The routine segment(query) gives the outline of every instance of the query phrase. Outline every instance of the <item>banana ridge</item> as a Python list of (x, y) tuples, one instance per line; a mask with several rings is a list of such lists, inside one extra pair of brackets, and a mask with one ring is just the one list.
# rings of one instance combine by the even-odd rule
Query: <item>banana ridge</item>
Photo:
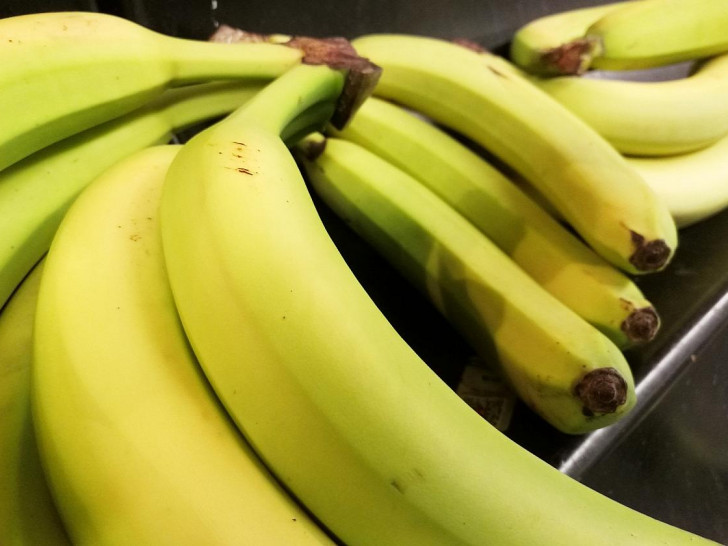
[(652, 190), (616, 150), (590, 127), (513, 70), (501, 68), (510, 63), (487, 53), (474, 51), (447, 41), (417, 36), (383, 34), (360, 37), (352, 42), (358, 51), (383, 67), (383, 72), (374, 94), (407, 106), (475, 141), (521, 175), (538, 189), (593, 249), (609, 262), (629, 273), (638, 274), (661, 270), (669, 263), (677, 245), (677, 231), (670, 213)]
[(12, 298), (0, 313), (0, 424), (0, 543), (9, 546), (31, 546), (40, 544), (50, 546), (71, 546), (70, 540), (50, 492), (39, 457), (31, 414), (30, 393), (30, 380), (32, 361), (32, 334), (38, 290), (43, 268), (42, 260), (33, 269), (14, 293)]
[(180, 148), (176, 145), (149, 147), (126, 158), (103, 173), (83, 192), (64, 218), (48, 254), (39, 294), (34, 338), (33, 407), (42, 460), (49, 473), (51, 487), (75, 544), (230, 544), (242, 541), (259, 544), (332, 544), (332, 540), (271, 475), (238, 432), (203, 377), (179, 321), (166, 276), (157, 210), (166, 170)]
[(53, 236), (65, 212), (82, 189), (104, 170), (122, 158), (145, 147), (169, 142), (175, 133), (195, 124), (228, 113), (250, 98), (263, 86), (259, 83), (235, 82), (215, 82), (168, 90), (157, 99), (133, 112), (82, 132), (37, 152), (0, 172), (0, 303), (0, 308), (31, 268), (49, 248)]
[(329, 134), (361, 145), (410, 174), (441, 197), (484, 233), (546, 289), (565, 304), (604, 333), (621, 348), (650, 341), (659, 330), (659, 314), (633, 281), (601, 258), (574, 236), (503, 174), (480, 156), (434, 125), (396, 105), (371, 96), (343, 130), (327, 129)]
[(728, 90), (728, 55), (720, 55), (702, 63), (688, 76), (664, 81), (634, 81), (609, 77), (609, 72), (599, 72), (606, 77), (565, 76), (533, 79), (537, 86), (585, 121), (623, 154), (641, 156), (673, 155), (698, 150), (715, 142), (728, 133), (728, 108), (724, 99)]
[[(357, 144), (336, 138), (305, 140), (301, 146), (304, 168), (316, 193), (350, 226), (381, 253), (432, 301), (479, 353), (482, 358), (498, 366), (527, 405), (563, 433), (579, 434), (613, 423), (630, 410), (635, 402), (634, 386), (629, 366), (618, 348), (602, 334), (548, 293), (468, 221), (418, 181)], [(527, 346), (518, 339), (529, 339)]]
[[(0, 117), (3, 121), (3, 130), (0, 136), (0, 170), (47, 146), (99, 123), (113, 119), (143, 105), (169, 88), (184, 84), (215, 79), (271, 79), (300, 61), (303, 52), (287, 45), (267, 43), (246, 43), (232, 48), (225, 44), (177, 38), (158, 33), (123, 18), (96, 12), (45, 12), (0, 19), (0, 32), (3, 36), (0, 48), (3, 72), (0, 76)], [(26, 108), (29, 100), (35, 105), (32, 109)]]

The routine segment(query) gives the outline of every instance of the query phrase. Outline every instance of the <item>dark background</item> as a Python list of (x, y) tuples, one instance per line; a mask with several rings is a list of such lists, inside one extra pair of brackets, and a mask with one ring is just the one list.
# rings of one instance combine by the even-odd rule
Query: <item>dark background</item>
[[(728, 544), (728, 310), (728, 212), (681, 231), (680, 246), (672, 264), (665, 272), (638, 279), (638, 283), (660, 313), (664, 325), (656, 339), (645, 348), (626, 352), (635, 376), (640, 400), (636, 409), (620, 423), (588, 435), (576, 437), (559, 434), (518, 403), (505, 434), (549, 463), (610, 497), (664, 521)], [(164, 33), (187, 38), (206, 39), (221, 22), (250, 31), (348, 37), (374, 32), (405, 32), (449, 38), (466, 37), (503, 54), (514, 31), (531, 19), (553, 12), (605, 2), (581, 0), (512, 0), (429, 0), (417, 2), (386, 0), (322, 1), (266, 0), (262, 2), (221, 0), (148, 0), (6, 0), (0, 3), (0, 17), (43, 11), (70, 10), (102, 11), (122, 16)], [(355, 273), (394, 326), (444, 380), (455, 389), (473, 352), (418, 293), (319, 203), (324, 223)]]

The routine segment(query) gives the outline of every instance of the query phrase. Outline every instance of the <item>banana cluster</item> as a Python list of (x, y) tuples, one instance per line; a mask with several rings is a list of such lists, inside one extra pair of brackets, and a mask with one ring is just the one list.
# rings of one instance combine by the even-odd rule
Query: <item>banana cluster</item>
[[(557, 91), (572, 88), (586, 100), (602, 101), (581, 76), (528, 71), (543, 58), (535, 48), (578, 40), (585, 28), (601, 28), (597, 66), (614, 66), (619, 41), (621, 5), (559, 15), (557, 24), (534, 22), (540, 32), (517, 32), (510, 60), (462, 43), (411, 35), (375, 34), (353, 39), (255, 35), (229, 28), (208, 42), (161, 35), (115, 16), (84, 12), (46, 13), (0, 19), (0, 410), (0, 543), (11, 545), (434, 545), (705, 545), (715, 543), (632, 510), (574, 481), (507, 438), (443, 382), (391, 325), (349, 268), (318, 215), (314, 196), (340, 216), (414, 285), (531, 409), (563, 434), (583, 434), (616, 422), (637, 405), (633, 376), (624, 350), (653, 340), (661, 325), (658, 311), (639, 290), (634, 276), (658, 273), (670, 265), (682, 224), (702, 220), (728, 203), (717, 199), (724, 137), (696, 128), (682, 140), (695, 143), (688, 156), (633, 157)], [(669, 36), (678, 60), (715, 56), (679, 85), (716, 98), (726, 84), (720, 48)], [(698, 210), (662, 188), (679, 171), (695, 177), (715, 196)], [(665, 54), (640, 52), (639, 67), (664, 64)], [(684, 92), (664, 85), (653, 90), (668, 102)], [(640, 6), (685, 4), (676, 0), (638, 0)]]

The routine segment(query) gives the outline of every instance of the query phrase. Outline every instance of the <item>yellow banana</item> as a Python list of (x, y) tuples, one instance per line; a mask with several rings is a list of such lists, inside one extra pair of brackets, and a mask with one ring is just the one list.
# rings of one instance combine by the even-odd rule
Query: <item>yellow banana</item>
[(257, 92), (263, 85), (256, 82), (216, 82), (169, 90), (146, 106), (126, 115), (68, 138), (36, 153), (0, 172), (0, 307), (25, 275), (47, 250), (61, 218), (78, 193), (97, 175), (123, 157), (147, 146), (166, 143), (174, 137), (174, 132), (183, 130), (207, 119), (213, 119), (230, 112)]
[(75, 544), (96, 546), (118, 544), (190, 545), (271, 544), (321, 545), (334, 543), (268, 472), (228, 418), (199, 369), (180, 324), (168, 284), (160, 240), (158, 208), (165, 173), (180, 146), (158, 146), (139, 151), (108, 169), (81, 194), (64, 219), (47, 257), (38, 299), (34, 338), (33, 411), (42, 459), (56, 500)]
[(391, 103), (372, 97), (366, 101), (343, 131), (329, 130), (332, 135), (360, 144), (413, 176), (457, 210), (487, 236), (555, 297), (600, 330), (621, 347), (651, 341), (659, 327), (659, 316), (654, 308), (631, 279), (603, 260), (510, 181), (507, 177), (470, 149), (436, 126)]
[(618, 420), (636, 403), (631, 371), (623, 355), (611, 341), (547, 292), (471, 223), (417, 180), (356, 143), (336, 138), (322, 140), (311, 137), (302, 143), (302, 162), (313, 187), (322, 200), (424, 293), (485, 360), (491, 359), (494, 348), (498, 364), (523, 401), (553, 426), (565, 433), (578, 434), (606, 426)]
[(728, 4), (723, 0), (641, 0), (628, 3), (602, 16), (586, 30), (585, 36), (600, 43), (598, 53), (593, 56), (590, 66), (594, 68), (624, 70), (656, 67), (728, 52)]
[(326, 232), (297, 166), (277, 132), (312, 101), (327, 102), (337, 93), (342, 80), (323, 68), (303, 65), (274, 81), (234, 114), (190, 139), (172, 162), (163, 189), (160, 209), (163, 247), (170, 282), (180, 316), (203, 370), (233, 419), (273, 473), (344, 543), (351, 546), (490, 544), (561, 546), (568, 544), (612, 545), (709, 544), (706, 540), (636, 513), (581, 485), (513, 443), (484, 420), (430, 370), (394, 330), (357, 281)]
[(620, 79), (569, 76), (533, 79), (539, 87), (587, 123), (623, 154), (645, 156), (669, 155), (694, 151), (713, 143), (728, 133), (728, 72), (728, 53), (704, 62), (690, 76), (663, 81), (632, 81)]
[(669, 212), (646, 183), (615, 149), (590, 127), (525, 78), (517, 74), (508, 61), (485, 52), (477, 52), (444, 40), (410, 35), (375, 34), (355, 39), (352, 43), (360, 54), (369, 58), (383, 69), (375, 94), (413, 109), (473, 140), (498, 157), (532, 184), (551, 202), (565, 220), (606, 260), (630, 273), (644, 273), (663, 269), (671, 259), (677, 244), (677, 231)]
[(724, 137), (709, 147), (690, 153), (667, 157), (643, 158), (629, 158), (628, 160), (666, 204), (679, 227), (683, 228), (705, 219), (725, 209), (728, 205), (728, 137)]
[(233, 47), (218, 43), (177, 38), (158, 33), (119, 17), (95, 12), (46, 12), (0, 19), (0, 117), (3, 121), (0, 137), (0, 170), (50, 144), (102, 122), (112, 119), (144, 104), (171, 86), (212, 79), (238, 78), (270, 80), (299, 62), (303, 54), (298, 48), (269, 43), (248, 43)]
[(30, 396), (30, 384), (32, 353), (32, 335), (38, 291), (43, 265), (42, 261), (32, 271), (19, 287), (0, 314), (0, 418), (0, 543), (4, 546), (71, 546), (70, 541), (50, 493), (39, 457), (31, 415)]
[(598, 52), (599, 42), (595, 39), (585, 35), (588, 28), (601, 17), (627, 3), (625, 2), (615, 2), (551, 13), (534, 19), (517, 29), (512, 38), (509, 50), (509, 57), (512, 62), (527, 72), (544, 76), (550, 76), (558, 74), (580, 74), (586, 71), (593, 55)]

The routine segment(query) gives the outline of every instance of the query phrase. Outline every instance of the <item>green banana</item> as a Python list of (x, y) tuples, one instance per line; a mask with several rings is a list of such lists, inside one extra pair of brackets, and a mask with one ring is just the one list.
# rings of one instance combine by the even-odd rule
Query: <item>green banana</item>
[(611, 341), (547, 292), (469, 221), (413, 177), (355, 143), (337, 138), (322, 140), (311, 137), (301, 143), (302, 163), (314, 190), (331, 209), (393, 264), (409, 281), (423, 292), (486, 361), (492, 356), (494, 348), (499, 366), (523, 401), (553, 426), (565, 433), (580, 434), (615, 423), (635, 405), (635, 394), (631, 371), (623, 355)]
[(603, 260), (487, 161), (438, 127), (396, 105), (371, 96), (361, 107), (348, 125), (341, 132), (331, 128), (328, 133), (361, 145), (413, 176), (457, 210), (487, 236), (555, 297), (604, 333), (622, 348), (651, 340), (659, 329), (659, 316), (654, 308), (631, 279)]
[(570, 76), (533, 79), (539, 87), (586, 122), (621, 152), (630, 155), (648, 156), (669, 155), (694, 151), (713, 143), (728, 133), (728, 105), (725, 99), (728, 94), (728, 53), (703, 62), (689, 77), (660, 81), (640, 81)]
[(587, 70), (592, 56), (598, 52), (599, 42), (595, 39), (585, 35), (588, 28), (601, 17), (626, 4), (626, 2), (611, 3), (573, 9), (549, 14), (534, 19), (517, 29), (513, 35), (509, 49), (509, 57), (512, 62), (527, 72), (544, 76), (550, 76), (558, 74), (581, 74)]
[(68, 138), (36, 153), (0, 172), (0, 308), (25, 275), (47, 250), (61, 218), (78, 193), (97, 175), (128, 154), (150, 145), (166, 143), (174, 137), (174, 133), (208, 119), (213, 119), (228, 113), (254, 95), (263, 85), (256, 82), (214, 82), (169, 90), (149, 104), (130, 113)]
[(168, 87), (211, 79), (239, 78), (270, 80), (299, 62), (303, 54), (298, 48), (269, 43), (246, 43), (234, 48), (224, 44), (178, 38), (157, 33), (123, 18), (95, 12), (46, 12), (0, 19), (0, 65), (0, 118), (3, 122), (0, 138), (0, 170), (42, 148), (80, 131), (128, 112), (146, 103)]
[(478, 52), (444, 40), (412, 35), (374, 34), (351, 41), (358, 52), (382, 67), (382, 74), (374, 94), (415, 110), (471, 139), (492, 153), (536, 187), (595, 251), (612, 264), (630, 273), (637, 274), (661, 270), (668, 264), (677, 245), (677, 229), (669, 212), (646, 183), (615, 149), (590, 127), (516, 71), (507, 60), (486, 52)]
[(51, 495), (39, 457), (31, 416), (30, 395), (30, 382), (32, 354), (32, 335), (38, 291), (43, 265), (41, 261), (22, 283), (0, 315), (0, 422), (0, 542), (5, 546), (71, 546), (70, 541)]
[(636, 2), (630, 2), (621, 7), (602, 16), (586, 30), (585, 36), (599, 42), (598, 52), (591, 58), (590, 67), (611, 70), (626, 70), (657, 67), (707, 57), (728, 51), (728, 4), (723, 0), (641, 0)]
[(707, 540), (648, 518), (588, 489), (516, 445), (484, 420), (430, 370), (394, 330), (358, 282), (325, 230), (297, 165), (277, 132), (311, 102), (331, 101), (341, 85), (341, 78), (322, 67), (301, 65), (276, 80), (229, 117), (187, 141), (171, 165), (163, 189), (160, 210), (163, 247), (171, 287), (184, 327), (204, 372), (233, 419), (269, 468), (343, 543), (353, 546), (492, 544), (562, 546), (566, 544), (614, 545), (709, 544)]
[(32, 377), (33, 412), (42, 460), (54, 495), (75, 545), (123, 545), (334, 544), (327, 535), (275, 480), (241, 436), (208, 385), (190, 349), (176, 311), (166, 275), (159, 228), (158, 204), (167, 168), (179, 150), (179, 145), (150, 147), (128, 157), (106, 170), (84, 191), (65, 216), (46, 259), (38, 300), (34, 339), (35, 358)]
[(728, 135), (709, 147), (690, 153), (667, 157), (641, 158), (628, 158), (628, 160), (666, 204), (679, 227), (684, 228), (712, 216), (728, 207)]

